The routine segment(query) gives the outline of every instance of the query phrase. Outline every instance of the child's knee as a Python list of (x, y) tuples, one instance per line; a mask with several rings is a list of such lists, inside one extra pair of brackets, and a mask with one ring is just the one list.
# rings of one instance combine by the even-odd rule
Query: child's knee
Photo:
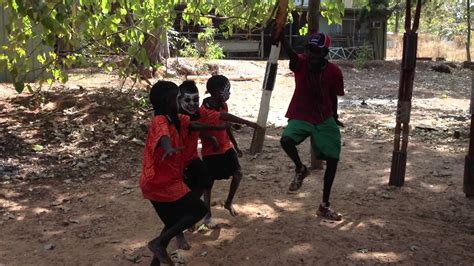
[(287, 136), (282, 136), (280, 140), (280, 143), (283, 148), (287, 147), (296, 146), (296, 145), (295, 141), (291, 138)]
[(243, 173), (239, 170), (235, 172), (234, 171), (233, 179), (237, 181), (241, 181), (241, 180), (243, 177)]

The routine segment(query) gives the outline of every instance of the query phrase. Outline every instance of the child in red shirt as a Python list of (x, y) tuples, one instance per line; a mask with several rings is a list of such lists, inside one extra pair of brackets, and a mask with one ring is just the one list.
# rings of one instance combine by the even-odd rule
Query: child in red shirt
[(190, 127), (189, 117), (178, 115), (178, 106), (177, 102), (178, 88), (174, 83), (166, 81), (159, 81), (152, 88), (150, 92), (150, 101), (155, 112), (147, 138), (145, 148), (140, 185), (144, 198), (150, 200), (158, 215), (165, 225), (160, 235), (148, 243), (148, 247), (154, 254), (153, 263), (173, 264), (166, 250), (171, 239), (200, 220), (206, 214), (207, 209), (203, 202), (194, 194), (188, 188), (183, 181), (184, 159), (180, 152), (183, 148), (183, 142), (182, 133)]
[[(192, 128), (186, 132), (183, 131), (184, 150), (182, 152), (184, 163), (184, 183), (190, 188), (193, 193), (199, 197), (201, 197), (205, 189), (209, 190), (213, 187), (205, 164), (198, 155), (198, 142), (201, 130), (218, 130), (225, 131), (228, 127), (228, 123), (222, 123), (219, 125), (210, 125), (199, 122), (200, 117), (199, 106), (199, 91), (194, 81), (184, 81), (179, 87), (180, 94), (178, 98), (179, 104), (179, 113), (185, 115), (190, 118), (192, 124)], [(176, 237), (179, 249), (189, 250), (190, 247), (185, 238), (183, 233), (179, 233)]]
[[(224, 206), (232, 216), (238, 215), (233, 206), (233, 200), (242, 178), (242, 173), (238, 158), (243, 155), (239, 148), (230, 128), (225, 131), (205, 131), (202, 140), (202, 156), (208, 170), (211, 181), (211, 189), (204, 190), (204, 201), (210, 207), (211, 191), (214, 180), (219, 180), (232, 178), (228, 196)], [(219, 125), (226, 121), (241, 124), (245, 124), (253, 128), (259, 128), (258, 124), (251, 122), (228, 113), (228, 108), (226, 102), (230, 96), (230, 82), (225, 76), (217, 75), (210, 78), (207, 82), (207, 90), (211, 96), (205, 99), (200, 109), (201, 122), (213, 125)], [(210, 208), (203, 222), (209, 227), (212, 228), (216, 226), (212, 219)]]

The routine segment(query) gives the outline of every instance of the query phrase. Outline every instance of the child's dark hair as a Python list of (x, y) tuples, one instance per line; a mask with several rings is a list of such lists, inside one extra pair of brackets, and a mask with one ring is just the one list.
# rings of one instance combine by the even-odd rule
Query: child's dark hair
[(188, 93), (197, 93), (199, 92), (195, 82), (191, 80), (185, 80), (187, 81), (183, 81), (183, 82), (180, 86), (179, 84), (179, 89), (181, 94)]
[(149, 98), (154, 110), (155, 110), (155, 113), (161, 113), (161, 112), (164, 106), (167, 106), (168, 95), (173, 92), (177, 93), (178, 89), (178, 87), (175, 83), (168, 81), (157, 81), (152, 87), (150, 91)]
[(222, 75), (215, 75), (208, 79), (206, 86), (207, 92), (211, 93), (212, 94), (223, 89), (227, 86), (230, 86), (230, 83), (228, 78)]

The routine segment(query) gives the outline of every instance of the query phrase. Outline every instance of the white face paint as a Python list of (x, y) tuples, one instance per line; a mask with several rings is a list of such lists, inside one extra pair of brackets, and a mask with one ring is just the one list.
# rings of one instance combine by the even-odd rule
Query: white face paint
[(197, 93), (185, 93), (181, 95), (179, 103), (180, 103), (181, 109), (188, 113), (189, 114), (193, 115), (194, 114), (198, 111), (199, 107), (199, 94)]
[(227, 83), (223, 89), (220, 93), (220, 94), (224, 103), (225, 102), (230, 98), (230, 83)]

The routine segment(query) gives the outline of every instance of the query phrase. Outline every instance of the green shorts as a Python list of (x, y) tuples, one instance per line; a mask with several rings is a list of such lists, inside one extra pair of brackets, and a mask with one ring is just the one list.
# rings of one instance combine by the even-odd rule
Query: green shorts
[(313, 149), (318, 158), (324, 160), (330, 158), (339, 159), (341, 150), (341, 136), (339, 127), (336, 123), (334, 118), (330, 117), (322, 123), (317, 125), (301, 120), (289, 120), (287, 126), (283, 132), (283, 136), (289, 137), (298, 144), (302, 142), (310, 135), (313, 143)]

